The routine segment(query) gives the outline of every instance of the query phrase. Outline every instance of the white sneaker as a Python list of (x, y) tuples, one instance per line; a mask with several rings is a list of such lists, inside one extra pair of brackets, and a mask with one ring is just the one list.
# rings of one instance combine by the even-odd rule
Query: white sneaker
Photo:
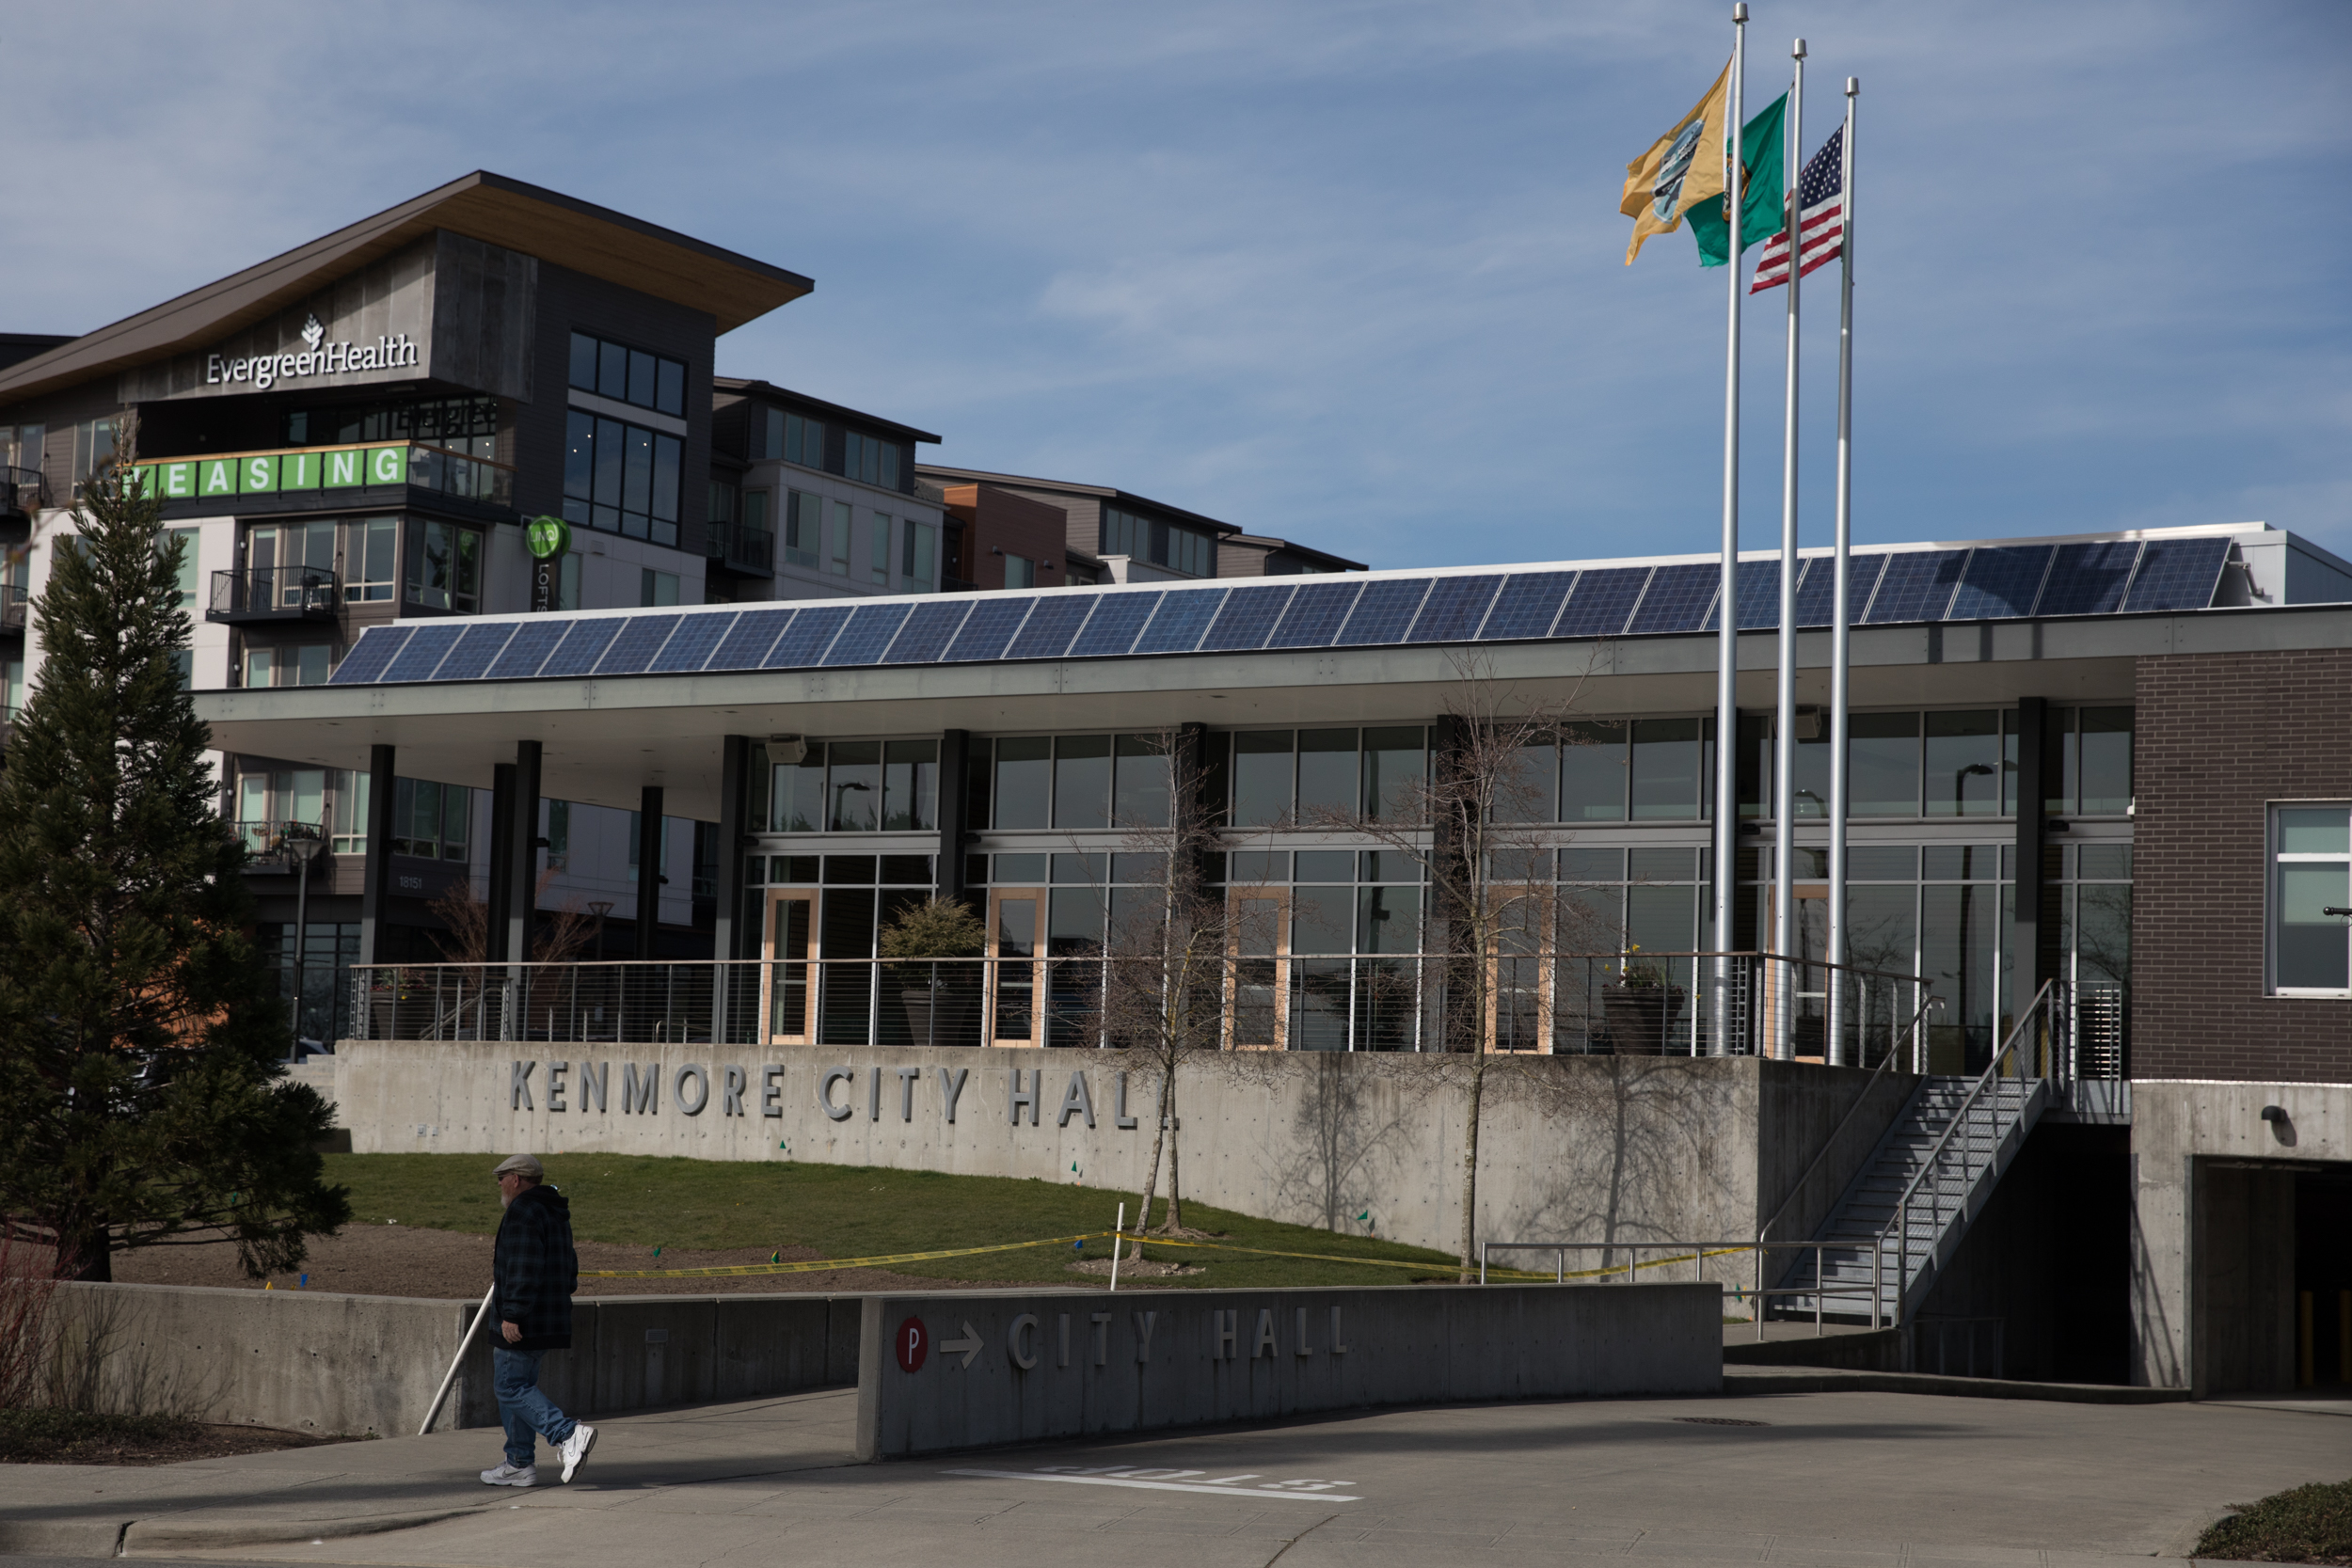
[(480, 1472), (480, 1479), (484, 1483), (498, 1486), (531, 1487), (536, 1484), (535, 1464), (517, 1467), (510, 1463), (502, 1462), (498, 1467)]
[(596, 1442), (597, 1429), (583, 1423), (576, 1423), (574, 1433), (559, 1447), (562, 1463), (561, 1481), (568, 1482), (580, 1465), (588, 1456)]

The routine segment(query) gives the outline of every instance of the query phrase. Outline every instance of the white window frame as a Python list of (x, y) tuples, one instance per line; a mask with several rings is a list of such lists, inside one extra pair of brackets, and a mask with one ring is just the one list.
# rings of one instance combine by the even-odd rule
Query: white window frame
[[(2280, 849), (2282, 813), (2292, 810), (2333, 810), (2344, 814), (2347, 820), (2347, 844), (2352, 846), (2352, 800), (2273, 800), (2266, 806), (2265, 885), (2265, 993), (2275, 997), (2340, 999), (2352, 998), (2352, 986), (2342, 988), (2288, 987), (2279, 984), (2278, 973), (2283, 867), (2295, 864), (2334, 864), (2346, 866), (2348, 897), (2352, 897), (2352, 849), (2344, 853), (2288, 852)], [(2352, 976), (2352, 920), (2346, 920), (2347, 974)]]

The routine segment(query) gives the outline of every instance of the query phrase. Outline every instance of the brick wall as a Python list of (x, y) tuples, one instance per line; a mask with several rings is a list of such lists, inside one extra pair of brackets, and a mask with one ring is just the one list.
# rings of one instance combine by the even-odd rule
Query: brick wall
[(2352, 1000), (2283, 999), (2265, 996), (2265, 805), (2277, 800), (2352, 798), (2352, 649), (2141, 657), (2137, 669), (2135, 854), (2132, 1071), (2134, 1078), (2352, 1083)]

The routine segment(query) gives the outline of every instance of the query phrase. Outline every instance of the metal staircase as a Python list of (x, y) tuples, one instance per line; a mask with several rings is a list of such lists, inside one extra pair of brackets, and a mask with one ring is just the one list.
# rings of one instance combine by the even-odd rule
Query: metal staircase
[(1783, 1276), (1771, 1311), (1775, 1317), (1867, 1317), (1875, 1324), (1902, 1324), (1918, 1309), (2044, 1110), (2063, 1094), (2073, 1057), (2064, 1037), (2070, 1015), (2060, 982), (2045, 984), (1984, 1071), (1976, 1077), (1927, 1075), (1816, 1235)]

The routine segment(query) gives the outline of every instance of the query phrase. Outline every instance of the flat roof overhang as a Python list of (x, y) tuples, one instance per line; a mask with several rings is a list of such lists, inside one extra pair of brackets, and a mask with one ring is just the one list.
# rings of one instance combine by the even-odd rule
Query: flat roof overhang
[[(543, 791), (555, 798), (634, 810), (642, 786), (664, 786), (670, 814), (716, 820), (724, 735), (803, 734), (818, 738), (917, 735), (956, 727), (980, 733), (1136, 729), (1198, 721), (1223, 729), (1420, 722), (1440, 711), (1461, 677), (1459, 647), (1391, 647), (507, 682), (452, 682), (197, 692), (194, 705), (221, 750), (329, 768), (366, 768), (372, 743), (395, 745), (402, 775), (485, 787), (520, 739), (543, 742)], [(1865, 627), (1852, 632), (1851, 700), (1856, 708), (2010, 704), (2026, 695), (2070, 703), (2130, 703), (2137, 657), (2352, 646), (2352, 606), (2207, 610), (2186, 614)], [(1481, 662), (1530, 702), (1565, 703), (1594, 718), (1712, 710), (1717, 639), (1706, 634), (1600, 641), (1488, 644), (1474, 650)], [(1740, 636), (1740, 705), (1757, 710), (1772, 705), (1778, 635), (1762, 631)], [(1808, 630), (1798, 637), (1800, 703), (1826, 703), (1831, 634)]]

